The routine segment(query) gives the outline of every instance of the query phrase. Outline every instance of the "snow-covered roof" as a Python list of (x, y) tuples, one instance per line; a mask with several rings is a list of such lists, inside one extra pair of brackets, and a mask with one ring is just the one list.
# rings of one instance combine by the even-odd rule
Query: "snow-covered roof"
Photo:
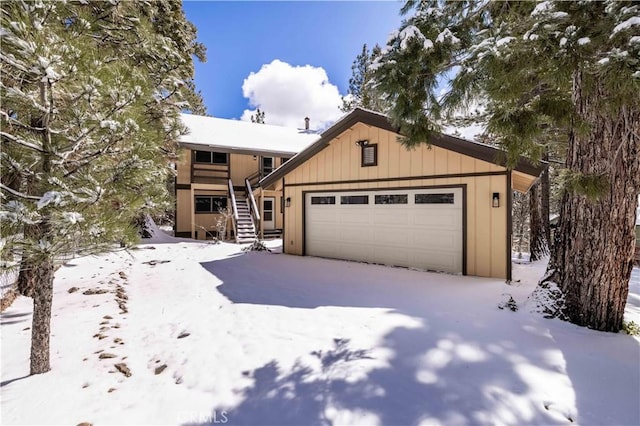
[(181, 114), (181, 118), (185, 126), (189, 129), (189, 133), (180, 137), (180, 144), (195, 149), (209, 147), (222, 152), (255, 153), (263, 153), (292, 155), (299, 152), (319, 138), (318, 134), (306, 130), (227, 119), (187, 114)]

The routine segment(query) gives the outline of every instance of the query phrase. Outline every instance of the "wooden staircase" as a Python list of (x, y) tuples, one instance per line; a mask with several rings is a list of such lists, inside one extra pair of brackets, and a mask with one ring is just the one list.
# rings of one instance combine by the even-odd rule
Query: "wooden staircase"
[(255, 241), (257, 237), (256, 234), (256, 229), (250, 212), (247, 198), (239, 195), (234, 199), (236, 200), (237, 214), (238, 216), (236, 230), (236, 243), (251, 243)]

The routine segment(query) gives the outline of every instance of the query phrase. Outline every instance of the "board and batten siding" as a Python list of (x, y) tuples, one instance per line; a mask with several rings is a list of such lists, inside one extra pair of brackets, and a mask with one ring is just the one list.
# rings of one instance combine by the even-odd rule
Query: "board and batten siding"
[[(194, 214), (193, 198), (198, 195), (205, 195), (228, 196), (228, 185), (220, 183), (215, 184), (199, 183), (191, 183), (192, 150), (183, 149), (176, 164), (177, 169), (176, 208), (176, 233), (185, 233), (195, 231), (198, 238), (204, 238), (204, 232), (201, 227), (213, 231), (217, 222), (219, 215), (214, 213), (209, 214), (203, 213)], [(260, 157), (257, 155), (228, 153), (228, 158), (232, 182), (235, 187), (244, 187), (246, 178), (258, 172), (260, 168)], [(267, 195), (275, 198), (275, 227), (282, 230), (281, 192), (272, 191)], [(276, 157), (276, 164), (281, 164), (283, 160)], [(231, 222), (227, 226), (231, 228)], [(255, 201), (260, 203), (260, 199)]]
[[(504, 167), (434, 146), (421, 145), (413, 149), (406, 149), (398, 143), (396, 133), (359, 123), (332, 140), (325, 148), (284, 176), (284, 197), (291, 197), (291, 207), (285, 208), (283, 248), (286, 254), (304, 255), (304, 198), (306, 193), (320, 191), (369, 190), (396, 188), (436, 187), (446, 185), (464, 185), (466, 189), (466, 247), (466, 274), (486, 277), (507, 278), (507, 264), (508, 236), (507, 231), (509, 200), (508, 172)], [(377, 166), (361, 167), (361, 149), (355, 142), (366, 139), (371, 144), (377, 144)], [(494, 209), (491, 205), (493, 192), (500, 193), (500, 207)]]

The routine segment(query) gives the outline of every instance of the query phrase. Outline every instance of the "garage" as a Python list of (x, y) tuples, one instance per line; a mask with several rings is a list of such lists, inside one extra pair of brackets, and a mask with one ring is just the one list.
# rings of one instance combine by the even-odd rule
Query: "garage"
[(454, 273), (464, 273), (464, 240), (463, 233), (465, 194), (463, 185), (425, 188), (405, 188), (390, 190), (322, 192), (305, 192), (305, 255), (360, 261)]
[(408, 148), (402, 144), (402, 136), (387, 115), (356, 108), (325, 130), (317, 140), (259, 182), (262, 188), (283, 191), (283, 253), (291, 255), (304, 255), (351, 260), (467, 275), (511, 280), (512, 222), (512, 191), (527, 192), (543, 171), (545, 164), (534, 165), (526, 157), (519, 157), (507, 166), (505, 153), (496, 147), (443, 134), (433, 133), (425, 143)]

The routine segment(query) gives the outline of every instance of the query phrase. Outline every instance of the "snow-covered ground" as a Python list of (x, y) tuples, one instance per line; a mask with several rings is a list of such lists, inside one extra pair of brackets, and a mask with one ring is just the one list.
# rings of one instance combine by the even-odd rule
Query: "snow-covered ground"
[[(626, 335), (597, 332), (530, 313), (526, 301), (544, 264), (514, 265), (515, 278), (522, 280), (510, 286), (501, 281), (266, 252), (243, 253), (238, 245), (180, 242), (163, 237), (134, 251), (74, 259), (56, 273), (51, 345), (52, 372), (28, 378), (31, 316), (31, 299), (19, 298), (2, 316), (1, 424), (207, 424), (298, 425), (316, 424), (401, 425), (527, 424), (640, 425), (640, 339)], [(627, 319), (640, 323), (640, 275), (636, 270), (627, 309)], [(516, 313), (497, 306), (512, 296), (521, 308)], [(107, 293), (83, 294), (93, 288)]]

